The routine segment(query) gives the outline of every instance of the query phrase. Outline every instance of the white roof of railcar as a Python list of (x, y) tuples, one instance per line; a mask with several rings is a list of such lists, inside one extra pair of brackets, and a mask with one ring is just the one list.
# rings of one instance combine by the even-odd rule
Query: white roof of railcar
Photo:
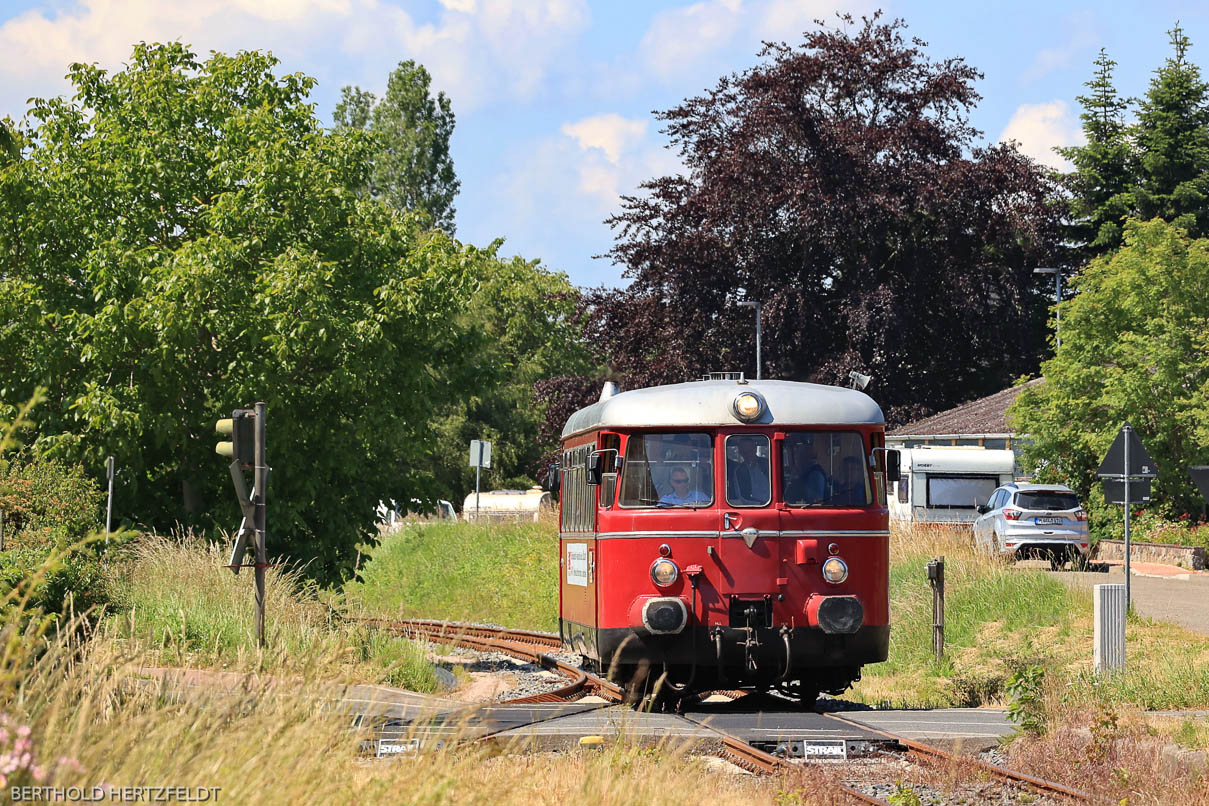
[(598, 428), (724, 426), (743, 424), (733, 414), (731, 406), (736, 396), (745, 391), (755, 391), (765, 399), (767, 409), (755, 425), (856, 425), (885, 424), (881, 408), (864, 392), (841, 387), (799, 382), (768, 380), (710, 380), (644, 388), (623, 392), (578, 410), (568, 420), (562, 432), (563, 437)]

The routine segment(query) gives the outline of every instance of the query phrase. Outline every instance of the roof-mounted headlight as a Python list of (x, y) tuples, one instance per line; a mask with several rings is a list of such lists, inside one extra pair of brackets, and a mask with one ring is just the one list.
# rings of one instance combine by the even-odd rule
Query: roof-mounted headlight
[(765, 402), (759, 394), (751, 391), (745, 391), (736, 396), (733, 402), (732, 409), (734, 416), (743, 422), (750, 423), (758, 420), (765, 410)]

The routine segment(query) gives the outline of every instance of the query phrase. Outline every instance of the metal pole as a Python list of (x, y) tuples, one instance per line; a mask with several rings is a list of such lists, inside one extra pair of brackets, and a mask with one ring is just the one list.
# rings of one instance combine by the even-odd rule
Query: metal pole
[(756, 380), (762, 379), (762, 357), (761, 353), (762, 329), (761, 303), (757, 301), (742, 301), (737, 304), (742, 307), (747, 307), (754, 308), (756, 316)]
[(258, 646), (262, 648), (266, 647), (265, 630), (265, 573), (267, 562), (266, 537), (266, 499), (268, 470), (266, 459), (266, 404), (258, 401), (255, 405), (255, 445), (254, 449), (255, 521), (255, 591), (256, 605), (255, 624)]
[(933, 591), (933, 648), (935, 656), (938, 661), (943, 659), (944, 649), (944, 603), (945, 593), (944, 570), (944, 556), (940, 556), (927, 564), (927, 575)]
[(755, 306), (756, 318), (756, 376), (757, 380), (762, 379), (762, 326), (761, 305), (758, 301)]
[(476, 486), (475, 503), (476, 523), (480, 518), (479, 512), (480, 508), (480, 489), (481, 473), (483, 454), (483, 444), (481, 440), (478, 442), (479, 450), (476, 459)]
[(1130, 435), (1133, 429), (1127, 424), (1123, 427), (1124, 437), (1124, 561), (1126, 612), (1130, 609), (1131, 605), (1130, 575), (1131, 571), (1130, 557), (1131, 553), (1130, 514), (1131, 505), (1130, 486), (1131, 467), (1130, 460)]
[(106, 515), (105, 538), (106, 545), (108, 545), (111, 528), (112, 505), (114, 486), (115, 465), (114, 456), (108, 456), (106, 463), (108, 482), (108, 498)]
[(1056, 315), (1055, 331), (1056, 339), (1056, 347), (1060, 348), (1061, 344), (1060, 327), (1060, 315), (1061, 289), (1061, 271), (1060, 269), (1055, 272), (1056, 286), (1056, 305), (1055, 309)]

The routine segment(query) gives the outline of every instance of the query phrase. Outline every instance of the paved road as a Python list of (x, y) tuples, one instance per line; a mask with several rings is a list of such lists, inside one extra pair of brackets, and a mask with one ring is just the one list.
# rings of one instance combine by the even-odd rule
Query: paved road
[[(1180, 625), (1190, 630), (1209, 635), (1209, 574), (1191, 574), (1188, 579), (1174, 578), (1158, 578), (1134, 574), (1131, 579), (1131, 596), (1134, 609), (1143, 616)], [(1096, 584), (1124, 583), (1124, 575), (1121, 567), (1111, 567), (1106, 573), (1086, 572), (1047, 572), (1069, 584), (1089, 590)]]
[(847, 719), (910, 739), (925, 741), (940, 739), (996, 739), (1012, 735), (1015, 729), (1003, 709), (980, 708), (918, 710), (854, 711), (841, 714)]

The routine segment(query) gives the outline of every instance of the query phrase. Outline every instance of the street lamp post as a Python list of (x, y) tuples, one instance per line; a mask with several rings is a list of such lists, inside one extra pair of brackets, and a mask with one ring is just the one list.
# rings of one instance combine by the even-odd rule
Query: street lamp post
[[(1055, 278), (1055, 298), (1056, 306), (1061, 302), (1062, 269), (1052, 267), (1034, 268), (1033, 274), (1053, 274)], [(1061, 346), (1060, 325), (1060, 308), (1055, 308), (1056, 317), (1055, 327), (1056, 343), (1057, 348)]]
[(761, 366), (762, 368), (761, 353), (761, 303), (757, 301), (742, 301), (738, 303), (741, 307), (747, 307), (754, 308), (756, 317), (756, 379), (759, 380), (762, 378)]

